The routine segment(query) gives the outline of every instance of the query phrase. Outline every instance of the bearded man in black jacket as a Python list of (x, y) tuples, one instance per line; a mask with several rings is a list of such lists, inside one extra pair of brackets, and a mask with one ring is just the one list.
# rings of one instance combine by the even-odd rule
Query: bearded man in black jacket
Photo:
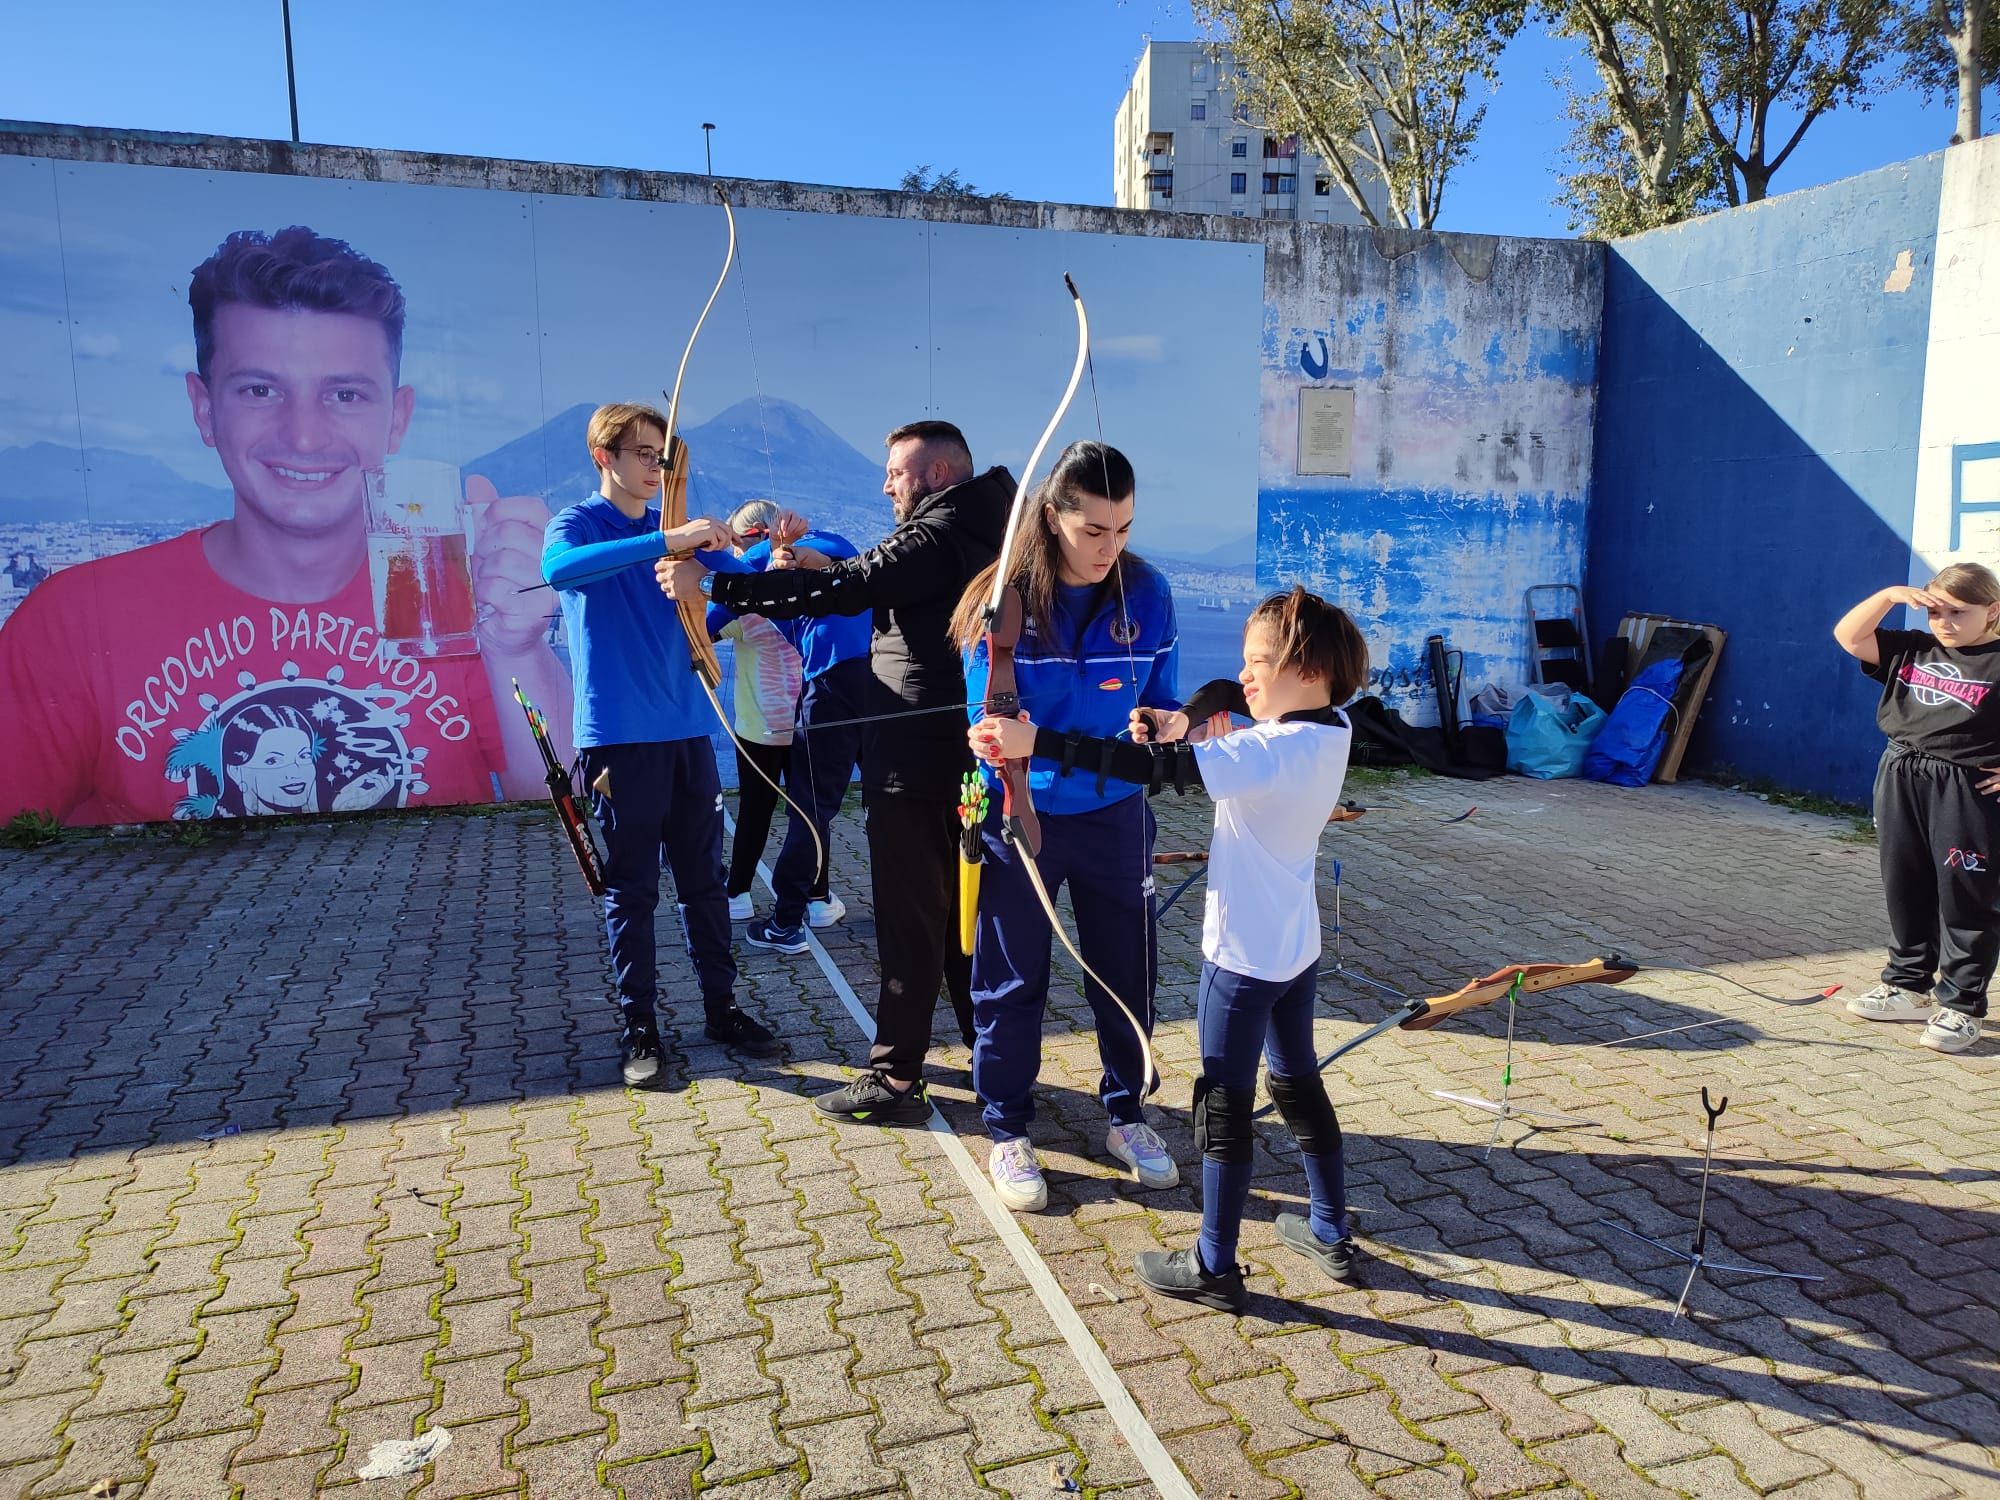
[(948, 986), (963, 1032), (970, 1016), (969, 965), (956, 940), (958, 798), (962, 779), (973, 767), (961, 713), (938, 712), (966, 701), (962, 662), (948, 624), (968, 584), (996, 558), (1016, 489), (1014, 479), (1000, 466), (976, 476), (967, 441), (955, 424), (919, 420), (888, 434), (885, 490), (897, 521), (889, 538), (858, 556), (808, 570), (779, 567), (760, 573), (709, 572), (695, 559), (657, 563), (656, 574), (669, 597), (701, 596), (733, 612), (777, 619), (873, 611), (869, 716), (911, 715), (866, 725), (860, 760), (880, 974), (875, 1037), (866, 1074), (816, 1101), (822, 1111), (863, 1121), (915, 1123), (928, 1119), (929, 1103), (921, 1072), (940, 986)]

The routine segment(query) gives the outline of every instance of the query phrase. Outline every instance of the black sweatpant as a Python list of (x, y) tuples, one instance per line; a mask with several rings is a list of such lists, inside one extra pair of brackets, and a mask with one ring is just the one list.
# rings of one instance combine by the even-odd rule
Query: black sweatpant
[(962, 1037), (971, 1041), (970, 958), (962, 952), (958, 936), (958, 815), (954, 803), (869, 791), (864, 809), (880, 979), (870, 1067), (901, 1081), (920, 1079), (940, 987), (948, 990)]
[(1874, 794), (1879, 855), (1893, 940), (1882, 981), (1913, 992), (1931, 992), (1938, 1004), (1977, 1018), (1987, 1015), (1989, 987), (2000, 951), (2000, 798), (1977, 791), (1974, 771), (1892, 744), (1879, 765)]
[[(778, 791), (765, 777), (785, 785), (791, 753), (790, 745), (765, 745), (742, 740), (736, 747), (739, 799), (727, 881), (727, 894), (732, 898), (751, 890), (768, 837), (773, 817), (780, 800)], [(756, 768), (762, 768), (764, 776), (758, 775)]]

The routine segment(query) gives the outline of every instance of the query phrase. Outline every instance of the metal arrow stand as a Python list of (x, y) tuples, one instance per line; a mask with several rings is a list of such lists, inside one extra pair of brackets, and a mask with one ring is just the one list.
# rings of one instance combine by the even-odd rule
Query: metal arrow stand
[(1651, 1245), (1688, 1265), (1689, 1271), (1669, 1323), (1677, 1321), (1685, 1310), (1694, 1280), (1705, 1270), (1768, 1278), (1781, 1278), (1804, 1282), (1824, 1280), (1820, 1275), (1788, 1272), (1768, 1267), (1730, 1264), (1706, 1259), (1706, 1203), (1711, 1172), (1716, 1123), (1729, 1105), (1726, 1095), (1719, 1103), (1711, 1104), (1708, 1089), (1702, 1088), (1702, 1105), (1707, 1117), (1707, 1128), (1698, 1212), (1691, 1249), (1683, 1251), (1609, 1219), (1601, 1219), (1599, 1223)]
[(1495, 1122), (1483, 1155), (1489, 1160), (1503, 1125), (1513, 1118), (1548, 1122), (1550, 1127), (1594, 1126), (1597, 1122), (1554, 1112), (1525, 1109), (1511, 1103), (1512, 1061), (1516, 1014), (1516, 1000), (1525, 976), (1518, 972), (1507, 996), (1508, 1011), (1505, 1060), (1503, 1064), (1501, 1098), (1496, 1102), (1481, 1097), (1434, 1090), (1431, 1096), (1494, 1114)]
[(1335, 898), (1333, 933), (1335, 951), (1333, 964), (1330, 968), (1319, 971), (1318, 978), (1338, 977), (1367, 986), (1404, 1000), (1411, 998), (1405, 992), (1344, 965), (1344, 928), (1342, 922), (1342, 876), (1341, 861), (1332, 860), (1333, 885)]

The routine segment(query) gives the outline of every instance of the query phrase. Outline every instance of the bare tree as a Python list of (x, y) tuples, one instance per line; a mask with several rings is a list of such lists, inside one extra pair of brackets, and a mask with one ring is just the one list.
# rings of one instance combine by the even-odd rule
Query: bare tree
[(1957, 113), (1952, 145), (1978, 138), (1982, 132), (1981, 89), (2000, 82), (2000, 14), (1992, 0), (1907, 0), (1894, 38), (1904, 60), (1899, 80), (1929, 94), (1956, 94)]
[(1485, 116), (1484, 106), (1470, 107), (1473, 84), (1496, 85), (1499, 54), (1526, 17), (1526, 0), (1194, 0), (1192, 12), (1230, 50), (1241, 75), (1236, 91), (1243, 111), (1272, 133), (1293, 135), (1327, 162), (1332, 176), (1365, 223), (1380, 226), (1383, 221), (1368, 193), (1369, 178), (1382, 184), (1390, 221), (1404, 228), (1434, 227), (1450, 175), (1469, 155)]

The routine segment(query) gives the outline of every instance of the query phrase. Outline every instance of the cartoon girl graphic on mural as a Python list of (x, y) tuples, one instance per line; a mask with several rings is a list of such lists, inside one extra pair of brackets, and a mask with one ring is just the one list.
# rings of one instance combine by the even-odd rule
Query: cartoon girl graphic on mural
[(401, 732), (408, 718), (340, 684), (337, 666), (324, 681), (303, 679), (295, 665), (286, 663), (281, 681), (260, 683), (247, 672), (239, 680), (244, 690), (225, 704), (205, 696), (200, 701), (210, 712), (196, 731), (179, 731), (165, 773), (188, 789), (173, 811), (176, 820), (360, 811), (407, 804), (408, 796), (427, 790), (421, 774), (426, 750), (408, 746)]

